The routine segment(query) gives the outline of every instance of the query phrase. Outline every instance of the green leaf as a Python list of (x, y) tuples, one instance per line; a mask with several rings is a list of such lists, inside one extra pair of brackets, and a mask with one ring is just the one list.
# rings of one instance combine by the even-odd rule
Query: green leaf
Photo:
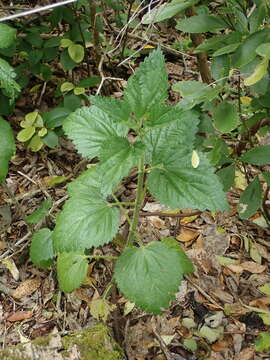
[(243, 81), (245, 86), (249, 86), (253, 85), (258, 82), (264, 77), (268, 70), (269, 60), (269, 58), (264, 58), (255, 68), (253, 73)]
[(185, 252), (176, 240), (168, 237), (169, 238), (163, 238), (161, 241), (167, 245), (171, 248), (177, 251), (181, 265), (181, 268), (182, 274), (190, 274), (194, 272), (194, 269), (193, 265), (191, 261), (188, 257)]
[(229, 190), (234, 183), (235, 175), (235, 165), (233, 164), (230, 165), (225, 167), (217, 171), (217, 173), (216, 173), (220, 180), (223, 185), (223, 189), (225, 192)]
[(242, 218), (248, 218), (256, 213), (256, 211), (260, 208), (262, 200), (262, 192), (260, 182), (258, 176), (256, 176), (256, 177), (248, 186), (241, 195), (239, 201), (238, 212), (239, 210), (239, 216)]
[(199, 120), (197, 114), (192, 111), (186, 111), (180, 113), (176, 111), (177, 119), (160, 128), (154, 128), (145, 135), (144, 140), (147, 149), (146, 154), (146, 162), (152, 165), (169, 164), (178, 163), (183, 158), (187, 156), (190, 157), (190, 166), (191, 164), (191, 157)]
[(67, 293), (73, 291), (81, 285), (84, 281), (86, 277), (88, 268), (88, 264), (86, 256), (79, 253), (59, 253), (57, 261), (57, 274), (59, 285), (61, 290)]
[(47, 214), (53, 203), (51, 199), (50, 198), (45, 200), (44, 200), (37, 210), (36, 210), (30, 215), (26, 217), (26, 222), (31, 224), (35, 224), (44, 219)]
[(135, 247), (126, 248), (117, 261), (115, 267), (115, 278), (120, 291), (132, 302), (143, 309), (154, 314), (160, 314), (162, 309), (168, 307), (179, 287), (183, 274), (178, 251), (164, 243), (158, 242), (153, 242), (144, 247), (137, 248)]
[(178, 106), (157, 105), (157, 106), (152, 107), (149, 112), (147, 120), (145, 122), (145, 126), (150, 127), (160, 127), (167, 124), (175, 121), (182, 117), (184, 111)]
[(130, 114), (131, 111), (128, 103), (125, 101), (113, 98), (108, 97), (96, 96), (91, 96), (90, 99), (91, 103), (104, 112), (113, 120), (120, 123), (124, 123), (128, 121)]
[(142, 119), (152, 107), (162, 103), (166, 100), (168, 96), (167, 92), (168, 88), (168, 77), (166, 72), (164, 56), (159, 48), (150, 53), (150, 54), (140, 65), (133, 75), (128, 79), (127, 87), (124, 92), (124, 99), (129, 105), (137, 120)]
[(262, 351), (268, 350), (270, 347), (270, 334), (266, 332), (261, 332), (259, 338), (255, 340), (256, 350), (257, 351), (261, 352)]
[(101, 178), (100, 185), (105, 193), (110, 193), (116, 185), (118, 185), (120, 181), (123, 177), (127, 176), (131, 168), (136, 166), (144, 150), (144, 146), (140, 141), (134, 144), (130, 144), (125, 138), (115, 137), (104, 143), (101, 148), (99, 170), (102, 173)]
[(240, 42), (238, 43), (230, 44), (223, 47), (215, 51), (213, 54), (214, 57), (226, 54), (229, 54), (235, 51), (241, 43)]
[(233, 32), (228, 34), (215, 36), (204, 40), (204, 42), (197, 47), (194, 52), (197, 53), (204, 51), (208, 52), (210, 50), (214, 51), (224, 47), (231, 44), (240, 43), (242, 38), (242, 34), (239, 32), (235, 31)]
[(79, 63), (83, 60), (84, 56), (84, 47), (81, 45), (77, 44), (73, 44), (68, 47), (68, 53), (70, 57), (74, 62)]
[[(227, 55), (221, 55), (216, 57), (215, 57), (212, 59), (211, 68), (212, 75), (214, 79), (218, 81), (218, 83), (222, 85), (225, 83), (226, 83), (226, 79), (228, 76), (231, 68), (230, 65), (230, 57)], [(220, 80), (223, 79), (222, 81)]]
[(53, 257), (54, 257), (52, 237), (52, 233), (48, 228), (44, 228), (34, 233), (31, 244), (30, 249), (30, 257), (32, 262), (36, 265), (43, 268), (47, 268), (47, 267), (51, 266)]
[(128, 133), (128, 128), (120, 124), (116, 124), (106, 113), (95, 106), (83, 107), (70, 114), (64, 122), (63, 126), (65, 133), (75, 144), (78, 151), (83, 155), (81, 156), (92, 158), (100, 155), (100, 149), (103, 143), (110, 140), (113, 137), (124, 136)]
[(63, 210), (57, 218), (56, 225), (53, 236), (54, 240), (54, 247), (57, 252), (72, 251), (76, 251), (93, 247), (97, 247), (111, 241), (116, 234), (119, 226), (120, 218), (119, 210), (103, 199), (108, 194), (102, 193), (101, 180), (102, 173), (97, 165), (96, 167), (88, 170), (70, 184), (68, 190), (71, 197), (65, 204)]
[(215, 107), (213, 114), (214, 124), (215, 128), (222, 133), (228, 133), (235, 129), (238, 126), (239, 122), (239, 116), (234, 105), (225, 101), (224, 101), (219, 104), (219, 105)]
[(44, 120), (46, 127), (52, 129), (56, 127), (62, 126), (63, 122), (66, 118), (71, 112), (70, 109), (69, 109), (62, 107), (58, 107), (50, 111), (43, 113), (42, 116)]
[(34, 135), (35, 131), (35, 127), (33, 126), (26, 128), (21, 130), (17, 135), (17, 139), (22, 142), (25, 142), (29, 140)]
[(180, 107), (186, 107), (189, 109), (202, 102), (208, 100), (210, 101), (218, 95), (219, 91), (219, 87), (213, 88), (207, 84), (198, 81), (190, 80), (185, 81), (180, 81), (174, 84), (172, 87), (173, 90), (179, 92), (184, 98), (180, 103)]
[(1, 117), (0, 118), (0, 171), (0, 183), (4, 180), (8, 172), (8, 164), (11, 158), (15, 152), (16, 148), (13, 134), (12, 129), (8, 122), (6, 121)]
[(57, 147), (59, 143), (57, 134), (53, 131), (49, 130), (47, 134), (44, 136), (42, 140), (44, 144), (51, 148)]
[(191, 153), (189, 158), (186, 157), (173, 164), (169, 165), (164, 164), (162, 167), (152, 169), (148, 178), (148, 186), (151, 193), (159, 201), (164, 205), (174, 208), (184, 208), (206, 210), (204, 209), (215, 210), (227, 210), (228, 206), (225, 195), (223, 191), (222, 186), (209, 163), (203, 154), (199, 154), (200, 159), (200, 163), (197, 168), (193, 168), (191, 162)]
[(37, 152), (38, 151), (42, 148), (44, 144), (40, 137), (41, 136), (36, 135), (34, 136), (33, 136), (28, 145), (28, 146), (33, 152)]
[(256, 49), (256, 53), (261, 56), (264, 57), (270, 58), (270, 43), (266, 43), (259, 45)]
[(7, 48), (11, 46), (15, 40), (16, 36), (16, 29), (9, 26), (3, 23), (0, 23), (0, 49), (3, 48)]
[(71, 59), (70, 55), (69, 57), (68, 49), (66, 49), (62, 52), (61, 53), (60, 58), (60, 62), (64, 70), (67, 71), (74, 69), (76, 67), (77, 63)]
[(67, 38), (62, 38), (64, 39), (61, 39), (60, 43), (60, 47), (67, 48), (73, 44), (73, 41)]
[(255, 165), (265, 165), (270, 164), (270, 145), (261, 145), (263, 146), (258, 146), (254, 148), (253, 148), (245, 153), (240, 157), (240, 160), (247, 163)]
[(258, 287), (259, 291), (260, 291), (264, 294), (268, 296), (270, 296), (270, 283), (267, 283), (262, 286)]
[(191, 1), (183, 0), (174, 0), (170, 2), (162, 5), (158, 7), (156, 7), (145, 14), (142, 19), (142, 24), (150, 24), (162, 21), (168, 19), (169, 19), (188, 8), (189, 7), (197, 3), (200, 0), (189, 0)]
[(73, 83), (69, 82), (64, 82), (61, 86), (60, 88), (61, 92), (67, 92), (73, 90), (75, 86)]
[(10, 102), (13, 102), (17, 96), (20, 91), (20, 87), (16, 81), (14, 80), (16, 77), (16, 73), (15, 73), (13, 68), (4, 60), (0, 58), (0, 88), (4, 89), (4, 94), (8, 96), (10, 98)]
[(266, 28), (264, 29), (256, 32), (247, 37), (238, 48), (234, 54), (232, 60), (232, 66), (238, 68), (239, 68), (249, 63), (256, 58), (256, 50), (259, 45), (263, 43), (268, 42), (270, 41), (270, 29)]
[(200, 15), (198, 15), (187, 18), (177, 23), (176, 28), (178, 30), (189, 33), (197, 33), (212, 32), (216, 32), (217, 30), (221, 30), (227, 27), (226, 23), (220, 18), (216, 16), (212, 16), (204, 14)]

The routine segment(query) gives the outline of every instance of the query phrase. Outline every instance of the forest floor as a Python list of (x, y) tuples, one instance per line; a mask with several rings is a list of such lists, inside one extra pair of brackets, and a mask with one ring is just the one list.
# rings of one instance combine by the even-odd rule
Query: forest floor
[[(141, 213), (139, 230), (144, 239), (158, 239), (169, 236), (176, 238), (196, 266), (196, 272), (186, 277), (169, 309), (160, 316), (152, 316), (136, 308), (114, 289), (107, 297), (108, 307), (103, 319), (112, 330), (115, 338), (125, 351), (129, 360), (179, 360), (183, 359), (236, 360), (270, 359), (270, 352), (256, 352), (254, 343), (260, 333), (270, 330), (270, 288), (262, 289), (263, 285), (270, 282), (270, 230), (261, 226), (259, 213), (250, 221), (240, 220), (237, 214), (237, 206), (244, 179), (239, 173), (238, 184), (227, 193), (231, 211), (224, 213), (212, 213), (207, 211), (195, 214), (188, 210), (166, 214), (164, 207), (148, 196)], [(32, 231), (25, 221), (25, 217), (30, 214), (48, 197), (53, 198), (53, 207), (46, 219), (46, 226), (53, 228), (55, 217), (67, 198), (66, 185), (86, 168), (87, 163), (80, 158), (70, 141), (62, 136), (58, 149), (45, 148), (34, 154), (23, 144), (18, 142), (16, 156), (12, 159), (6, 183), (8, 188), (0, 187), (0, 335), (0, 343), (3, 348), (51, 333), (55, 328), (61, 333), (84, 328), (96, 322), (91, 305), (92, 301), (101, 297), (111, 279), (113, 263), (106, 261), (92, 262), (89, 267), (87, 282), (79, 289), (70, 294), (64, 294), (59, 291), (54, 269), (42, 270), (33, 265), (29, 259), (29, 247)], [(150, 28), (139, 27), (127, 37), (127, 48), (138, 49), (138, 57), (129, 59), (117, 68), (118, 58), (104, 58), (102, 75), (96, 64), (90, 63), (92, 75), (123, 78), (117, 81), (105, 81), (101, 93), (120, 98), (127, 77), (156, 42), (163, 45), (170, 83), (185, 79), (199, 79), (195, 57), (189, 55), (189, 50), (185, 48), (185, 56), (178, 50), (173, 50), (173, 45), (181, 41), (180, 34), (167, 24)], [(26, 113), (34, 110), (38, 105), (40, 111), (47, 111), (55, 106), (53, 94), (48, 83), (46, 93), (40, 97), (35, 94), (29, 95), (29, 90), (34, 84), (35, 79), (22, 94), (16, 105), (15, 113), (9, 118), (16, 133), (19, 129), (18, 125)], [(124, 218), (119, 234), (113, 242), (97, 250), (97, 254), (116, 254), (121, 247), (127, 231), (127, 225)], [(134, 201), (136, 172), (124, 180), (121, 201)], [(77, 69), (73, 76), (81, 78), (85, 75), (85, 65)], [(170, 103), (179, 101), (179, 94), (170, 91)], [(116, 38), (117, 34), (107, 27), (107, 36)], [(143, 41), (146, 30), (153, 43)], [(53, 180), (57, 177), (64, 177), (59, 185)], [(90, 90), (95, 95), (97, 87)]]

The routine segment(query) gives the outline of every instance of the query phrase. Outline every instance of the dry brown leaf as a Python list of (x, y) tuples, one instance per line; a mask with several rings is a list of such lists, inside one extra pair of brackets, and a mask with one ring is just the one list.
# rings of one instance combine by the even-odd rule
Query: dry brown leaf
[(252, 360), (254, 359), (255, 351), (254, 353), (254, 348), (253, 348), (249, 347), (251, 348), (246, 348), (239, 353), (239, 354), (235, 356), (233, 360)]
[(241, 266), (245, 271), (249, 271), (249, 272), (258, 274), (263, 272), (266, 268), (266, 266), (258, 264), (258, 263), (250, 261), (246, 261), (241, 264)]
[(241, 265), (230, 264), (225, 266), (230, 270), (235, 273), (240, 273), (238, 274), (242, 273), (243, 269)]
[(164, 221), (157, 216), (150, 216), (149, 218), (148, 216), (148, 221), (155, 227), (159, 229), (163, 229), (167, 226), (165, 226), (165, 221)]
[(243, 271), (247, 271), (254, 274), (258, 274), (263, 272), (266, 268), (266, 266), (258, 264), (255, 262), (251, 261), (247, 261), (238, 265), (234, 264), (230, 264), (226, 266), (227, 268), (236, 273), (240, 273), (239, 274)]
[(187, 242), (191, 241), (195, 239), (199, 236), (199, 232), (195, 230), (187, 229), (182, 229), (180, 233), (176, 238), (179, 241), (183, 242)]
[(40, 287), (41, 283), (42, 282), (38, 279), (29, 279), (24, 281), (14, 290), (14, 291), (12, 295), (15, 298), (20, 299), (26, 296), (28, 296), (32, 294)]
[(31, 318), (33, 316), (33, 312), (31, 311), (18, 311), (10, 315), (7, 319), (7, 321), (12, 322), (20, 321)]
[(270, 305), (270, 296), (264, 296), (266, 297), (262, 297), (252, 301), (248, 304), (251, 306), (260, 307), (259, 304), (268, 305)]
[(216, 352), (220, 352), (226, 350), (230, 345), (226, 340), (222, 340), (220, 341), (219, 341), (211, 345), (212, 350)]
[(181, 225), (185, 225), (192, 222), (197, 219), (199, 215), (194, 215), (192, 216), (188, 216), (181, 219), (180, 222)]

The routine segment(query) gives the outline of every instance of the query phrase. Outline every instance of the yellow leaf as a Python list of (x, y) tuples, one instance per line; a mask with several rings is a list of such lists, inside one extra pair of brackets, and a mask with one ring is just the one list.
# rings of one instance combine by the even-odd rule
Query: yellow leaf
[(197, 152), (198, 151), (193, 150), (192, 155), (191, 161), (192, 165), (193, 168), (197, 168), (199, 166), (200, 160), (199, 156)]
[(264, 58), (256, 67), (254, 71), (249, 77), (244, 80), (244, 85), (246, 86), (250, 86), (260, 81), (264, 76), (267, 72), (269, 62), (269, 58)]
[(241, 103), (243, 103), (245, 105), (249, 105), (251, 102), (252, 100), (253, 99), (247, 96), (242, 96), (244, 97), (240, 97)]

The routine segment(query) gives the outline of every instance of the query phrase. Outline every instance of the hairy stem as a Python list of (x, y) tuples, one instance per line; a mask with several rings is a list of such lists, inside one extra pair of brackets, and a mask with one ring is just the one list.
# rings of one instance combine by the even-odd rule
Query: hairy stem
[(139, 160), (138, 169), (138, 176), (137, 189), (135, 205), (134, 211), (131, 224), (127, 241), (127, 246), (132, 246), (135, 237), (137, 225), (138, 224), (139, 216), (140, 211), (144, 197), (144, 156)]

